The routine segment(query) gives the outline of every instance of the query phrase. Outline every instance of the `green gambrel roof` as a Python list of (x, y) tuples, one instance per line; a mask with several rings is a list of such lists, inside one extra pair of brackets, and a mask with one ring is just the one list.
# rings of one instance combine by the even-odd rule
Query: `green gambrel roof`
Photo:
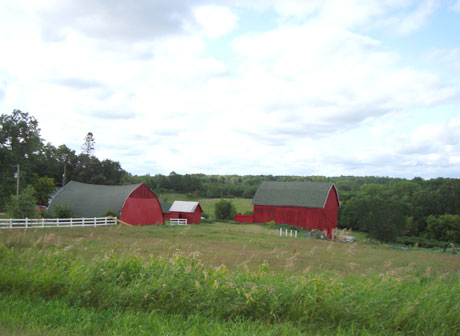
[(258, 189), (254, 197), (253, 202), (254, 205), (283, 206), (292, 206), (303, 207), (322, 208), (324, 207), (330, 190), (334, 185), (332, 183), (322, 182), (276, 182), (264, 181)]
[(57, 192), (51, 201), (48, 210), (49, 214), (53, 214), (56, 204), (64, 205), (71, 208), (73, 216), (78, 217), (96, 217), (103, 216), (104, 213), (110, 210), (115, 212), (119, 216), (125, 202), (131, 193), (143, 184), (138, 184), (117, 186), (105, 185), (94, 185), (71, 181)]

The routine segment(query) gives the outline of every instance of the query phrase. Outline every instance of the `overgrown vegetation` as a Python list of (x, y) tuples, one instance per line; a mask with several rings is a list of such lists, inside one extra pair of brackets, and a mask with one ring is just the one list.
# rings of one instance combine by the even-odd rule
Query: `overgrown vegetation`
[(144, 314), (154, 311), (167, 316), (199, 316), (203, 319), (222, 321), (258, 321), (268, 328), (273, 324), (290, 323), (303, 332), (342, 332), (346, 334), (426, 334), (455, 335), (460, 332), (460, 321), (457, 316), (460, 306), (460, 287), (457, 279), (427, 274), (417, 277), (401, 272), (397, 274), (361, 275), (347, 278), (325, 272), (294, 275), (270, 272), (270, 266), (263, 262), (256, 271), (229, 271), (225, 265), (214, 267), (203, 265), (196, 256), (177, 253), (170, 257), (152, 257), (147, 260), (134, 255), (121, 256), (112, 254), (97, 257), (90, 261), (69, 254), (63, 250), (49, 252), (35, 249), (25, 250), (12, 249), (2, 246), (0, 250), (0, 291), (5, 295), (15, 295), (19, 298), (33, 298), (42, 302), (59, 302), (67, 308), (114, 312), (118, 314), (133, 312)]
[(10, 196), (10, 201), (7, 205), (7, 215), (11, 218), (33, 218), (37, 216), (36, 200), (34, 196), (35, 192), (32, 186), (28, 186), (27, 188), (23, 190), (21, 194), (16, 198), (15, 194)]

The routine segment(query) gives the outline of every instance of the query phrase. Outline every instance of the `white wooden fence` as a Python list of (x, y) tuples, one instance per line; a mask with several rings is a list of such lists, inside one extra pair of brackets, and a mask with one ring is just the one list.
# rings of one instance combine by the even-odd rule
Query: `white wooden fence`
[(24, 219), (0, 219), (0, 229), (28, 229), (51, 228), (76, 227), (91, 227), (113, 225), (117, 225), (116, 219), (111, 217), (95, 217), (93, 218), (53, 218), (31, 219), (26, 218)]
[(288, 236), (292, 237), (297, 238), (298, 232), (299, 231), (294, 230), (290, 230), (290, 235), (288, 235), (288, 229), (283, 230), (281, 227), (279, 230), (279, 235), (282, 237), (284, 234), (287, 238)]
[(170, 225), (187, 225), (187, 219), (185, 218), (186, 219), (174, 218), (170, 218), (169, 221), (170, 221)]

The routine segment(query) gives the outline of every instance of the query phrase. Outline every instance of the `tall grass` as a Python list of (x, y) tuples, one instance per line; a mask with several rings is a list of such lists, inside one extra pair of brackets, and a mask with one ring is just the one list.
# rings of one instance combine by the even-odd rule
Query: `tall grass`
[(45, 300), (41, 298), (20, 296), (15, 294), (0, 295), (0, 335), (54, 335), (58, 336), (65, 335), (136, 335), (174, 335), (219, 336), (230, 335), (293, 336), (302, 334), (301, 327), (292, 323), (268, 324), (257, 321), (225, 321), (206, 318), (192, 313), (185, 317), (178, 314), (164, 314), (160, 312), (147, 312), (128, 310), (122, 311), (115, 309), (102, 310), (89, 307), (76, 307), (70, 305), (62, 299)]
[(172, 257), (154, 257), (147, 260), (135, 255), (118, 256), (114, 254), (98, 257), (90, 261), (70, 254), (62, 249), (48, 250), (33, 248), (22, 250), (0, 246), (0, 293), (38, 298), (50, 301), (57, 300), (69, 306), (100, 311), (150, 313), (154, 312), (168, 316), (199, 316), (204, 319), (220, 321), (256, 321), (269, 324), (290, 323), (306, 331), (311, 329), (348, 334), (373, 333), (415, 335), (431, 334), (444, 335), (455, 335), (460, 333), (460, 285), (457, 278), (440, 276), (432, 277), (429, 273), (417, 277), (403, 270), (367, 276), (344, 277), (328, 272), (295, 275), (284, 273), (272, 273), (266, 263), (262, 264), (257, 271), (230, 271), (223, 265), (212, 267), (203, 265), (195, 255), (176, 254)]

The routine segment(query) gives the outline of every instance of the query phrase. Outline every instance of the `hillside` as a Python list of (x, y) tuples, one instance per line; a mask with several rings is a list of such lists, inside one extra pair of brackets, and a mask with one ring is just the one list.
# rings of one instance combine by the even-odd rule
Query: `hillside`
[[(152, 333), (175, 335), (287, 335), (320, 334), (324, 335), (401, 334), (433, 334), (456, 335), (460, 330), (458, 318), (460, 289), (457, 275), (460, 271), (460, 260), (458, 256), (422, 249), (400, 250), (369, 243), (348, 244), (308, 238), (297, 239), (278, 236), (278, 231), (261, 225), (243, 225), (219, 223), (209, 223), (184, 227), (156, 226), (135, 227), (121, 226), (114, 227), (0, 232), (0, 288), (4, 304), (0, 310), (0, 329), (10, 333), (50, 335), (61, 334), (101, 334), (148, 335)], [(41, 319), (40, 311), (53, 312), (48, 319)], [(77, 316), (85, 316), (85, 324), (79, 323)]]

